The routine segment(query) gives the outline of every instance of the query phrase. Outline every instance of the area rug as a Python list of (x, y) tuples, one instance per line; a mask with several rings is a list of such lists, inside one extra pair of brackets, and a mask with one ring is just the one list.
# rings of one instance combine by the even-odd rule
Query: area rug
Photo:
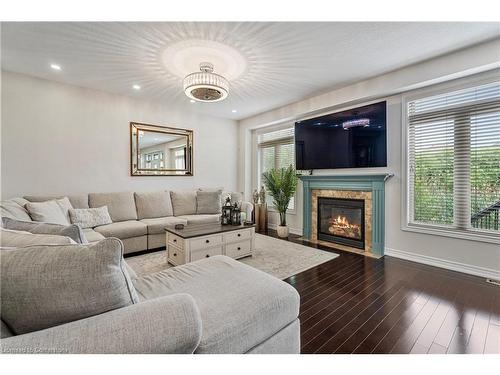
[[(319, 250), (291, 242), (282, 240), (259, 234), (256, 234), (255, 249), (252, 257), (248, 257), (240, 259), (241, 262), (279, 278), (284, 279), (318, 265), (338, 257), (338, 254)], [(126, 260), (130, 267), (140, 276), (158, 272), (171, 267), (167, 262), (166, 257), (166, 250), (137, 256), (127, 257)]]

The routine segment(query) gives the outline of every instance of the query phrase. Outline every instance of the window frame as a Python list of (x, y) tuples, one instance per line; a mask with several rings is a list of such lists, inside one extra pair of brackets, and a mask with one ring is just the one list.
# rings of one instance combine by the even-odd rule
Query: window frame
[[(288, 123), (288, 122), (275, 127), (268, 127), (257, 129), (254, 133), (254, 144), (256, 152), (257, 172), (255, 178), (257, 185), (257, 189), (260, 190), (260, 188), (263, 184), (262, 179), (262, 165), (263, 163), (258, 140), (259, 136), (260, 135), (290, 128), (294, 129), (296, 123)], [(294, 195), (294, 209), (287, 209), (287, 214), (296, 215), (297, 213), (297, 198), (298, 188)], [(278, 212), (272, 204), (268, 204), (268, 212)], [(292, 140), (292, 146), (295, 142), (294, 136)]]
[(499, 81), (500, 70), (496, 69), (494, 71), (476, 76), (431, 86), (409, 92), (402, 95), (401, 106), (401, 121), (402, 125), (401, 142), (401, 230), (405, 231), (449, 237), (496, 244), (500, 244), (500, 234), (483, 231), (474, 228), (466, 229), (462, 229), (436, 224), (413, 223), (411, 220), (412, 213), (410, 208), (412, 203), (409, 200), (411, 186), (409, 178), (410, 177), (409, 152), (409, 125), (407, 108), (409, 102), (423, 98), (469, 88)]

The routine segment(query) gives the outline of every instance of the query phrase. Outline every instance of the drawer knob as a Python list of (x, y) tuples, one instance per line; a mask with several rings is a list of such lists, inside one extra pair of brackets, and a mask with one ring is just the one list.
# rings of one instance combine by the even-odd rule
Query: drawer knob
[(239, 233), (236, 235), (239, 237), (241, 237), (241, 234)]
[(177, 242), (177, 239), (173, 239), (173, 242)]
[(211, 256), (208, 254), (207, 253), (206, 258), (209, 258)]
[(176, 255), (177, 257), (177, 253), (173, 253), (174, 258)]
[(206, 242), (207, 243), (211, 242), (207, 239)]

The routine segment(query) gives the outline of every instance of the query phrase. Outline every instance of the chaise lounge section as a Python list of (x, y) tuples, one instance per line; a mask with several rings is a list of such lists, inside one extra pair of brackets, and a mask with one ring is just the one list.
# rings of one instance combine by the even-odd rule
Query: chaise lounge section
[[(216, 256), (141, 277), (129, 276), (123, 258), (123, 244), (117, 239), (106, 239), (97, 244), (79, 245), (60, 245), (53, 251), (49, 245), (2, 251), (2, 277), (12, 276), (2, 283), (2, 335), (1, 348), (3, 353), (194, 353), (198, 354), (221, 353), (241, 354), (246, 353), (300, 353), (299, 295), (293, 287), (272, 276), (225, 256)], [(34, 315), (50, 320), (57, 316), (65, 323), (57, 325), (49, 324), (47, 328), (15, 332), (17, 315), (26, 313), (33, 317), (23, 320), (31, 325), (40, 326)], [(44, 291), (38, 279), (53, 280), (54, 285), (60, 285), (60, 273), (71, 279), (80, 272), (80, 280), (68, 294), (68, 290), (57, 293)], [(20, 260), (52, 252), (52, 258), (41, 258), (31, 272), (31, 290), (27, 292), (25, 283), (19, 282), (26, 274), (21, 268), (30, 266)], [(116, 297), (116, 285), (122, 285), (121, 290), (128, 295), (127, 287), (135, 300), (119, 308), (106, 309), (107, 300)], [(66, 264), (60, 262), (71, 252), (92, 262), (96, 254), (104, 254), (97, 265), (87, 264), (81, 266), (71, 257)], [(100, 295), (90, 298), (87, 291), (95, 284), (99, 285), (99, 280), (106, 280)], [(81, 306), (85, 318), (74, 320), (67, 317), (82, 315), (75, 306)], [(104, 312), (89, 316), (96, 303)], [(110, 281), (109, 272), (114, 272), (119, 281)], [(102, 259), (111, 259), (104, 268)], [(89, 307), (82, 305), (82, 300), (89, 302)], [(122, 274), (128, 281), (125, 289)], [(67, 308), (54, 310), (54, 306), (62, 306)], [(44, 273), (36, 274), (39, 266)], [(40, 294), (46, 294), (47, 298), (39, 298)], [(49, 309), (44, 315), (43, 306)], [(85, 258), (85, 251), (92, 254)], [(57, 262), (50, 261), (57, 256)], [(103, 275), (99, 269), (106, 269)], [(60, 296), (68, 296), (68, 301)]]

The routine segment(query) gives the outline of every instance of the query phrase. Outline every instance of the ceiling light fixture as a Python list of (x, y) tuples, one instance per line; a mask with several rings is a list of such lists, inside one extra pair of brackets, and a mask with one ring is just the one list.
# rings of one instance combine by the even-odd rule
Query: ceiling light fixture
[(344, 130), (347, 130), (351, 128), (362, 127), (368, 127), (370, 124), (370, 119), (366, 118), (361, 118), (363, 119), (350, 120), (342, 123), (342, 126)]
[(141, 86), (136, 84), (135, 83), (132, 87), (134, 88), (132, 89), (139, 90), (141, 89)]
[(213, 63), (203, 62), (200, 65), (200, 72), (191, 73), (184, 78), (183, 85), (185, 94), (190, 98), (196, 101), (205, 102), (216, 102), (226, 99), (229, 93), (229, 83), (227, 79), (217, 74), (213, 73), (214, 69)]
[(53, 70), (57, 70), (58, 71), (62, 70), (61, 66), (57, 64), (50, 64), (50, 66)]
[(238, 110), (234, 109), (233, 108), (232, 113), (236, 113), (237, 111)]

